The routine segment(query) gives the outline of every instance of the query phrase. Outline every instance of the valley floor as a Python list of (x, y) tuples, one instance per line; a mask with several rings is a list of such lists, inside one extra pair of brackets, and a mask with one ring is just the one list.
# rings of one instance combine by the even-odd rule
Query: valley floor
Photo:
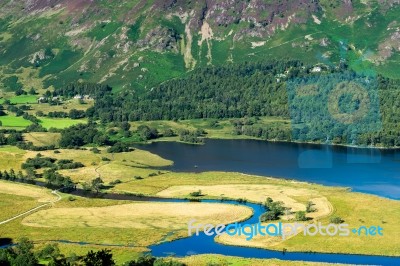
[[(366, 194), (350, 192), (346, 188), (330, 187), (307, 183), (266, 177), (224, 172), (178, 173), (156, 169), (173, 163), (156, 155), (138, 149), (127, 153), (109, 154), (103, 149), (98, 154), (85, 150), (61, 150), (56, 154), (52, 151), (40, 152), (44, 156), (67, 159), (82, 162), (86, 167), (70, 170), (62, 170), (63, 174), (70, 176), (74, 181), (81, 184), (99, 176), (105, 181), (106, 191), (121, 193), (139, 194), (147, 196), (182, 198), (193, 198), (193, 192), (201, 191), (199, 199), (239, 199), (257, 203), (265, 201), (267, 197), (283, 202), (284, 206), (290, 208), (292, 213), (281, 217), (281, 222), (293, 222), (295, 212), (305, 210), (308, 200), (314, 203), (315, 211), (306, 215), (313, 219), (303, 223), (320, 222), (327, 225), (333, 216), (339, 216), (352, 227), (365, 226), (380, 226), (384, 228), (384, 236), (354, 236), (342, 237), (304, 236), (301, 232), (285, 240), (275, 237), (264, 238), (256, 237), (249, 242), (240, 237), (221, 236), (216, 240), (225, 244), (266, 248), (275, 250), (324, 252), (400, 256), (400, 240), (397, 236), (398, 224), (400, 217), (400, 202)], [(0, 226), (0, 235), (4, 238), (12, 238), (15, 242), (19, 237), (26, 236), (40, 245), (56, 240), (81, 241), (91, 243), (86, 246), (70, 243), (59, 243), (61, 251), (68, 255), (74, 253), (81, 255), (86, 253), (90, 249), (100, 249), (109, 244), (119, 263), (132, 259), (142, 252), (148, 251), (147, 247), (163, 240), (172, 240), (187, 236), (187, 224), (192, 216), (203, 223), (231, 223), (251, 216), (251, 211), (246, 207), (221, 204), (211, 206), (201, 203), (171, 203), (153, 202), (149, 203), (87, 198), (62, 194), (62, 199), (44, 208)], [(0, 215), (0, 220), (5, 220), (47, 202), (53, 202), (56, 198), (49, 190), (31, 185), (0, 181), (0, 194), (2, 211)], [(200, 265), (204, 262), (219, 262), (223, 264), (252, 265), (267, 263), (274, 265), (287, 265), (288, 262), (273, 260), (264, 261), (211, 255), (186, 257), (181, 260), (192, 265)], [(29, 152), (10, 147), (0, 148), (0, 161), (12, 158), (12, 164), (1, 163), (1, 171), (12, 168), (19, 171), (20, 164), (27, 159), (35, 156), (37, 152)], [(302, 265), (321, 265), (312, 263), (298, 263)], [(103, 161), (104, 156), (109, 160)]]

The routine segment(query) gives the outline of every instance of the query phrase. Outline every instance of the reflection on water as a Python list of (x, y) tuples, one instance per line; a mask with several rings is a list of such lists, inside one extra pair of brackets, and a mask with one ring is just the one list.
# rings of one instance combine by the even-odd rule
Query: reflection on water
[(140, 148), (147, 150), (174, 161), (174, 166), (170, 167), (171, 170), (181, 172), (220, 171), (229, 171), (293, 179), (327, 185), (350, 187), (355, 191), (364, 192), (395, 199), (400, 199), (400, 150), (385, 150), (352, 148), (336, 146), (290, 143), (283, 143), (252, 140), (214, 140), (208, 139), (205, 145), (191, 145), (173, 142), (158, 142), (148, 145), (140, 145)]

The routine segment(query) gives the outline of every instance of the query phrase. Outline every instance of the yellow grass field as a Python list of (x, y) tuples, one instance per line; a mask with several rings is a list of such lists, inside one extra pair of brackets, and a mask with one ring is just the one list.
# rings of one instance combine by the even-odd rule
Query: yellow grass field
[(57, 198), (55, 195), (51, 194), (51, 191), (47, 189), (38, 187), (33, 185), (15, 183), (6, 181), (0, 180), (0, 193), (13, 195), (24, 196), (29, 197), (34, 199), (38, 202), (49, 202), (54, 200)]
[[(321, 195), (318, 191), (304, 188), (293, 188), (276, 185), (226, 185), (204, 186), (173, 186), (156, 194), (162, 197), (182, 197), (189, 196), (190, 192), (201, 190), (202, 194), (207, 196), (222, 197), (226, 197), (236, 199), (242, 198), (244, 195), (247, 200), (255, 202), (264, 202), (267, 197), (271, 197), (275, 201), (282, 201), (285, 207), (291, 208), (292, 212), (301, 211), (305, 211), (306, 207), (305, 203), (308, 201), (312, 201), (315, 205), (316, 211), (307, 215), (310, 217), (315, 219), (329, 215), (333, 210), (333, 208), (327, 199)], [(287, 215), (282, 219), (292, 219), (294, 215)], [(301, 197), (301, 201), (297, 200)]]
[(2, 146), (4, 147), (0, 147), (0, 170), (2, 171), (7, 170), (7, 171), (11, 169), (17, 170), (21, 169), (21, 163), (25, 161), (25, 155), (27, 152), (16, 147), (8, 146)]
[(23, 135), (25, 141), (34, 143), (33, 144), (33, 145), (38, 146), (42, 146), (57, 145), (61, 137), (60, 133), (40, 132), (31, 132)]
[[(179, 261), (191, 266), (214, 265), (224, 265), (247, 266), (323, 266), (334, 265), (329, 263), (306, 262), (298, 261), (287, 261), (275, 259), (253, 259), (237, 257), (226, 256), (216, 255), (193, 255), (195, 256), (190, 256), (183, 258), (176, 259)], [(333, 264), (336, 266), (339, 266), (343, 264)]]
[(134, 228), (138, 229), (167, 228), (171, 230), (185, 229), (189, 220), (194, 219), (201, 223), (210, 223), (215, 224), (228, 223), (242, 220), (252, 215), (251, 209), (243, 206), (237, 206), (225, 204), (197, 203), (163, 203), (151, 202), (149, 203), (136, 203), (102, 207), (74, 208), (55, 208), (39, 211), (23, 219), (22, 224), (27, 226), (40, 227), (65, 228), (72, 228), (81, 227), (86, 228), (90, 227), (105, 228)]
[[(35, 207), (39, 205), (38, 201), (35, 199), (30, 197), (13, 195), (11, 194), (0, 193), (0, 209), (2, 210), (0, 213), (0, 221), (3, 221), (8, 219)], [(4, 184), (0, 184), (1, 187)]]

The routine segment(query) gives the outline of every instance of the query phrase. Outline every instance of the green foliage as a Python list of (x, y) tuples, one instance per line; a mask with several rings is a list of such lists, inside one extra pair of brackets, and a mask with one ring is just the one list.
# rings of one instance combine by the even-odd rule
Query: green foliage
[(129, 39), (130, 39), (135, 42), (139, 40), (140, 34), (140, 28), (144, 19), (144, 16), (140, 16), (133, 25), (131, 25), (127, 33)]
[(61, 138), (58, 144), (62, 147), (78, 147), (89, 144), (95, 144), (102, 145), (109, 144), (110, 142), (107, 136), (103, 134), (97, 130), (96, 125), (92, 124), (83, 125), (85, 124), (79, 124), (66, 129), (61, 132)]
[(202, 191), (200, 190), (196, 191), (192, 192), (191, 191), (190, 196), (194, 197), (198, 197), (203, 196)]
[(144, 125), (140, 125), (137, 130), (141, 139), (144, 140), (149, 140), (158, 138), (159, 135), (157, 129), (148, 127), (149, 126)]
[(99, 177), (96, 178), (91, 181), (91, 189), (97, 193), (99, 193), (100, 189), (103, 188), (103, 184), (104, 184), (103, 180)]
[(61, 72), (69, 67), (75, 62), (81, 58), (82, 54), (78, 52), (71, 50), (62, 50), (56, 55), (54, 59), (50, 61), (47, 65), (43, 66), (40, 71), (40, 77), (43, 77), (47, 75), (56, 74), (60, 72)]
[(337, 216), (334, 216), (330, 218), (330, 222), (335, 224), (339, 224), (344, 222), (344, 221), (341, 217)]
[(284, 206), (283, 202), (280, 201), (276, 202), (273, 201), (272, 198), (268, 197), (264, 205), (267, 211), (263, 215), (263, 217), (262, 217), (264, 221), (276, 220), (280, 219), (280, 216), (283, 215), (286, 208)]
[(85, 266), (111, 266), (115, 265), (115, 263), (113, 259), (113, 256), (110, 250), (108, 250), (104, 249), (96, 252), (90, 251), (84, 256), (82, 260)]
[(73, 182), (70, 178), (71, 177), (66, 177), (60, 174), (54, 169), (49, 169), (44, 171), (43, 176), (49, 185), (55, 188), (61, 188), (65, 191), (69, 191), (75, 188), (75, 184)]
[(308, 201), (306, 205), (306, 212), (308, 213), (315, 212), (316, 210), (314, 206), (315, 205), (312, 201)]
[(10, 76), (10, 77), (3, 79), (2, 82), (5, 89), (9, 91), (17, 91), (21, 89), (22, 89), (22, 84), (18, 81), (18, 77), (16, 76)]
[(114, 33), (121, 25), (120, 23), (116, 22), (102, 22), (97, 25), (96, 25), (94, 29), (90, 31), (87, 35), (88, 37), (93, 38), (98, 41), (99, 41)]
[(142, 255), (136, 260), (125, 263), (124, 266), (153, 266), (155, 261), (156, 261), (156, 258), (150, 255)]
[(306, 216), (306, 212), (304, 211), (298, 211), (297, 213), (296, 211), (295, 220), (298, 221), (306, 221), (309, 219)]
[(179, 140), (185, 142), (196, 144), (200, 143), (204, 143), (204, 140), (201, 138), (199, 137), (204, 136), (205, 133), (203, 131), (199, 130), (192, 131), (188, 130), (180, 130), (179, 133)]
[(120, 142), (116, 142), (112, 147), (108, 148), (107, 152), (112, 153), (118, 153), (127, 152), (131, 151), (131, 149), (129, 145), (125, 143)]

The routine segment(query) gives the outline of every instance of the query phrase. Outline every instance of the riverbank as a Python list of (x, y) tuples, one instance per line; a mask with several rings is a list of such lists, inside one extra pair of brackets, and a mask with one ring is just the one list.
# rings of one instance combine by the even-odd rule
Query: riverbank
[[(265, 245), (265, 248), (281, 251), (285, 248), (288, 252), (301, 251), (365, 254), (372, 255), (399, 256), (400, 239), (395, 239), (400, 217), (400, 202), (366, 194), (351, 192), (342, 187), (329, 187), (316, 184), (283, 179), (229, 172), (180, 173), (162, 170), (158, 172), (157, 167), (169, 166), (172, 162), (147, 152), (138, 150), (113, 156), (102, 150), (100, 154), (94, 154), (87, 151), (76, 151), (60, 150), (60, 154), (53, 155), (51, 151), (42, 153), (46, 156), (66, 156), (70, 159), (79, 158), (88, 166), (78, 170), (64, 170), (66, 175), (72, 175), (75, 181), (90, 180), (89, 170), (98, 166), (92, 166), (90, 162), (94, 160), (100, 164), (102, 156), (112, 160), (97, 171), (108, 183), (120, 178), (120, 182), (104, 191), (151, 196), (158, 196), (182, 198), (192, 198), (191, 193), (201, 191), (201, 196), (195, 199), (237, 199), (263, 203), (267, 197), (271, 197), (276, 201), (282, 201), (294, 211), (304, 210), (308, 201), (314, 201), (318, 210), (313, 215), (314, 220), (326, 224), (332, 216), (339, 216), (351, 226), (382, 226), (384, 230), (384, 237), (362, 237), (350, 236), (345, 238), (335, 237), (314, 237), (298, 235), (272, 246)], [(161, 241), (170, 241), (187, 236), (186, 220), (182, 219), (180, 228), (157, 226), (159, 220), (168, 225), (173, 223), (175, 218), (165, 213), (147, 219), (145, 213), (135, 213), (131, 220), (135, 221), (139, 216), (142, 222), (130, 223), (128, 228), (118, 228), (111, 225), (120, 222), (116, 219), (102, 222), (103, 216), (98, 216), (81, 227), (74, 224), (78, 219), (67, 214), (80, 209), (82, 214), (103, 208), (111, 213), (133, 202), (125, 200), (91, 199), (64, 194), (62, 200), (45, 210), (65, 213), (61, 218), (53, 215), (42, 215), (34, 220), (42, 222), (47, 227), (26, 225), (22, 217), (0, 227), (0, 235), (14, 239), (25, 236), (42, 243), (57, 240), (66, 240), (79, 243), (85, 235), (85, 242), (111, 245), (123, 245), (127, 248), (117, 248), (121, 258), (136, 256), (140, 252), (148, 251), (148, 247)], [(23, 184), (29, 189), (15, 189), (1, 192), (4, 199), (14, 197), (4, 208), (4, 212), (15, 209), (21, 197), (28, 201), (29, 195), (21, 195), (21, 191), (30, 191), (32, 186)], [(81, 249), (79, 244), (61, 244), (67, 252), (80, 252), (89, 248), (100, 249), (101, 245), (90, 244)], [(256, 238), (254, 242), (248, 242), (249, 246), (264, 245), (263, 241)], [(142, 179), (132, 178), (137, 172), (141, 173)], [(155, 203), (155, 209), (162, 209), (162, 203)], [(1, 183), (1, 188), (7, 188), (10, 182)], [(50, 191), (40, 196), (40, 192), (35, 198), (44, 198)], [(63, 218), (62, 227), (55, 226)], [(205, 208), (197, 211), (204, 214)], [(33, 218), (28, 215), (25, 221)], [(327, 208), (329, 212), (322, 212)], [(26, 158), (26, 154), (21, 158)]]
[[(206, 136), (202, 137), (205, 139), (228, 140), (256, 140), (281, 143), (296, 143), (300, 144), (323, 145), (342, 147), (365, 149), (372, 149), (385, 150), (400, 149), (400, 147), (370, 146), (364, 146), (340, 143), (313, 141), (279, 140), (275, 138), (269, 139), (260, 138), (242, 134), (239, 135), (234, 133), (234, 127), (231, 122), (234, 118), (230, 119), (222, 119), (218, 120), (214, 119), (197, 119), (173, 121), (162, 120), (152, 121), (146, 121), (130, 122), (134, 130), (140, 125), (144, 125), (155, 128), (161, 133), (166, 129), (171, 129), (176, 132), (183, 130), (203, 130), (207, 132)], [(290, 124), (291, 120), (289, 119), (278, 117), (259, 117), (259, 127), (274, 127), (286, 129), (290, 131)], [(182, 141), (176, 135), (171, 137), (163, 137), (148, 141), (147, 143), (169, 141), (189, 144), (200, 145), (197, 143), (190, 143)], [(218, 123), (214, 125), (215, 121)]]

